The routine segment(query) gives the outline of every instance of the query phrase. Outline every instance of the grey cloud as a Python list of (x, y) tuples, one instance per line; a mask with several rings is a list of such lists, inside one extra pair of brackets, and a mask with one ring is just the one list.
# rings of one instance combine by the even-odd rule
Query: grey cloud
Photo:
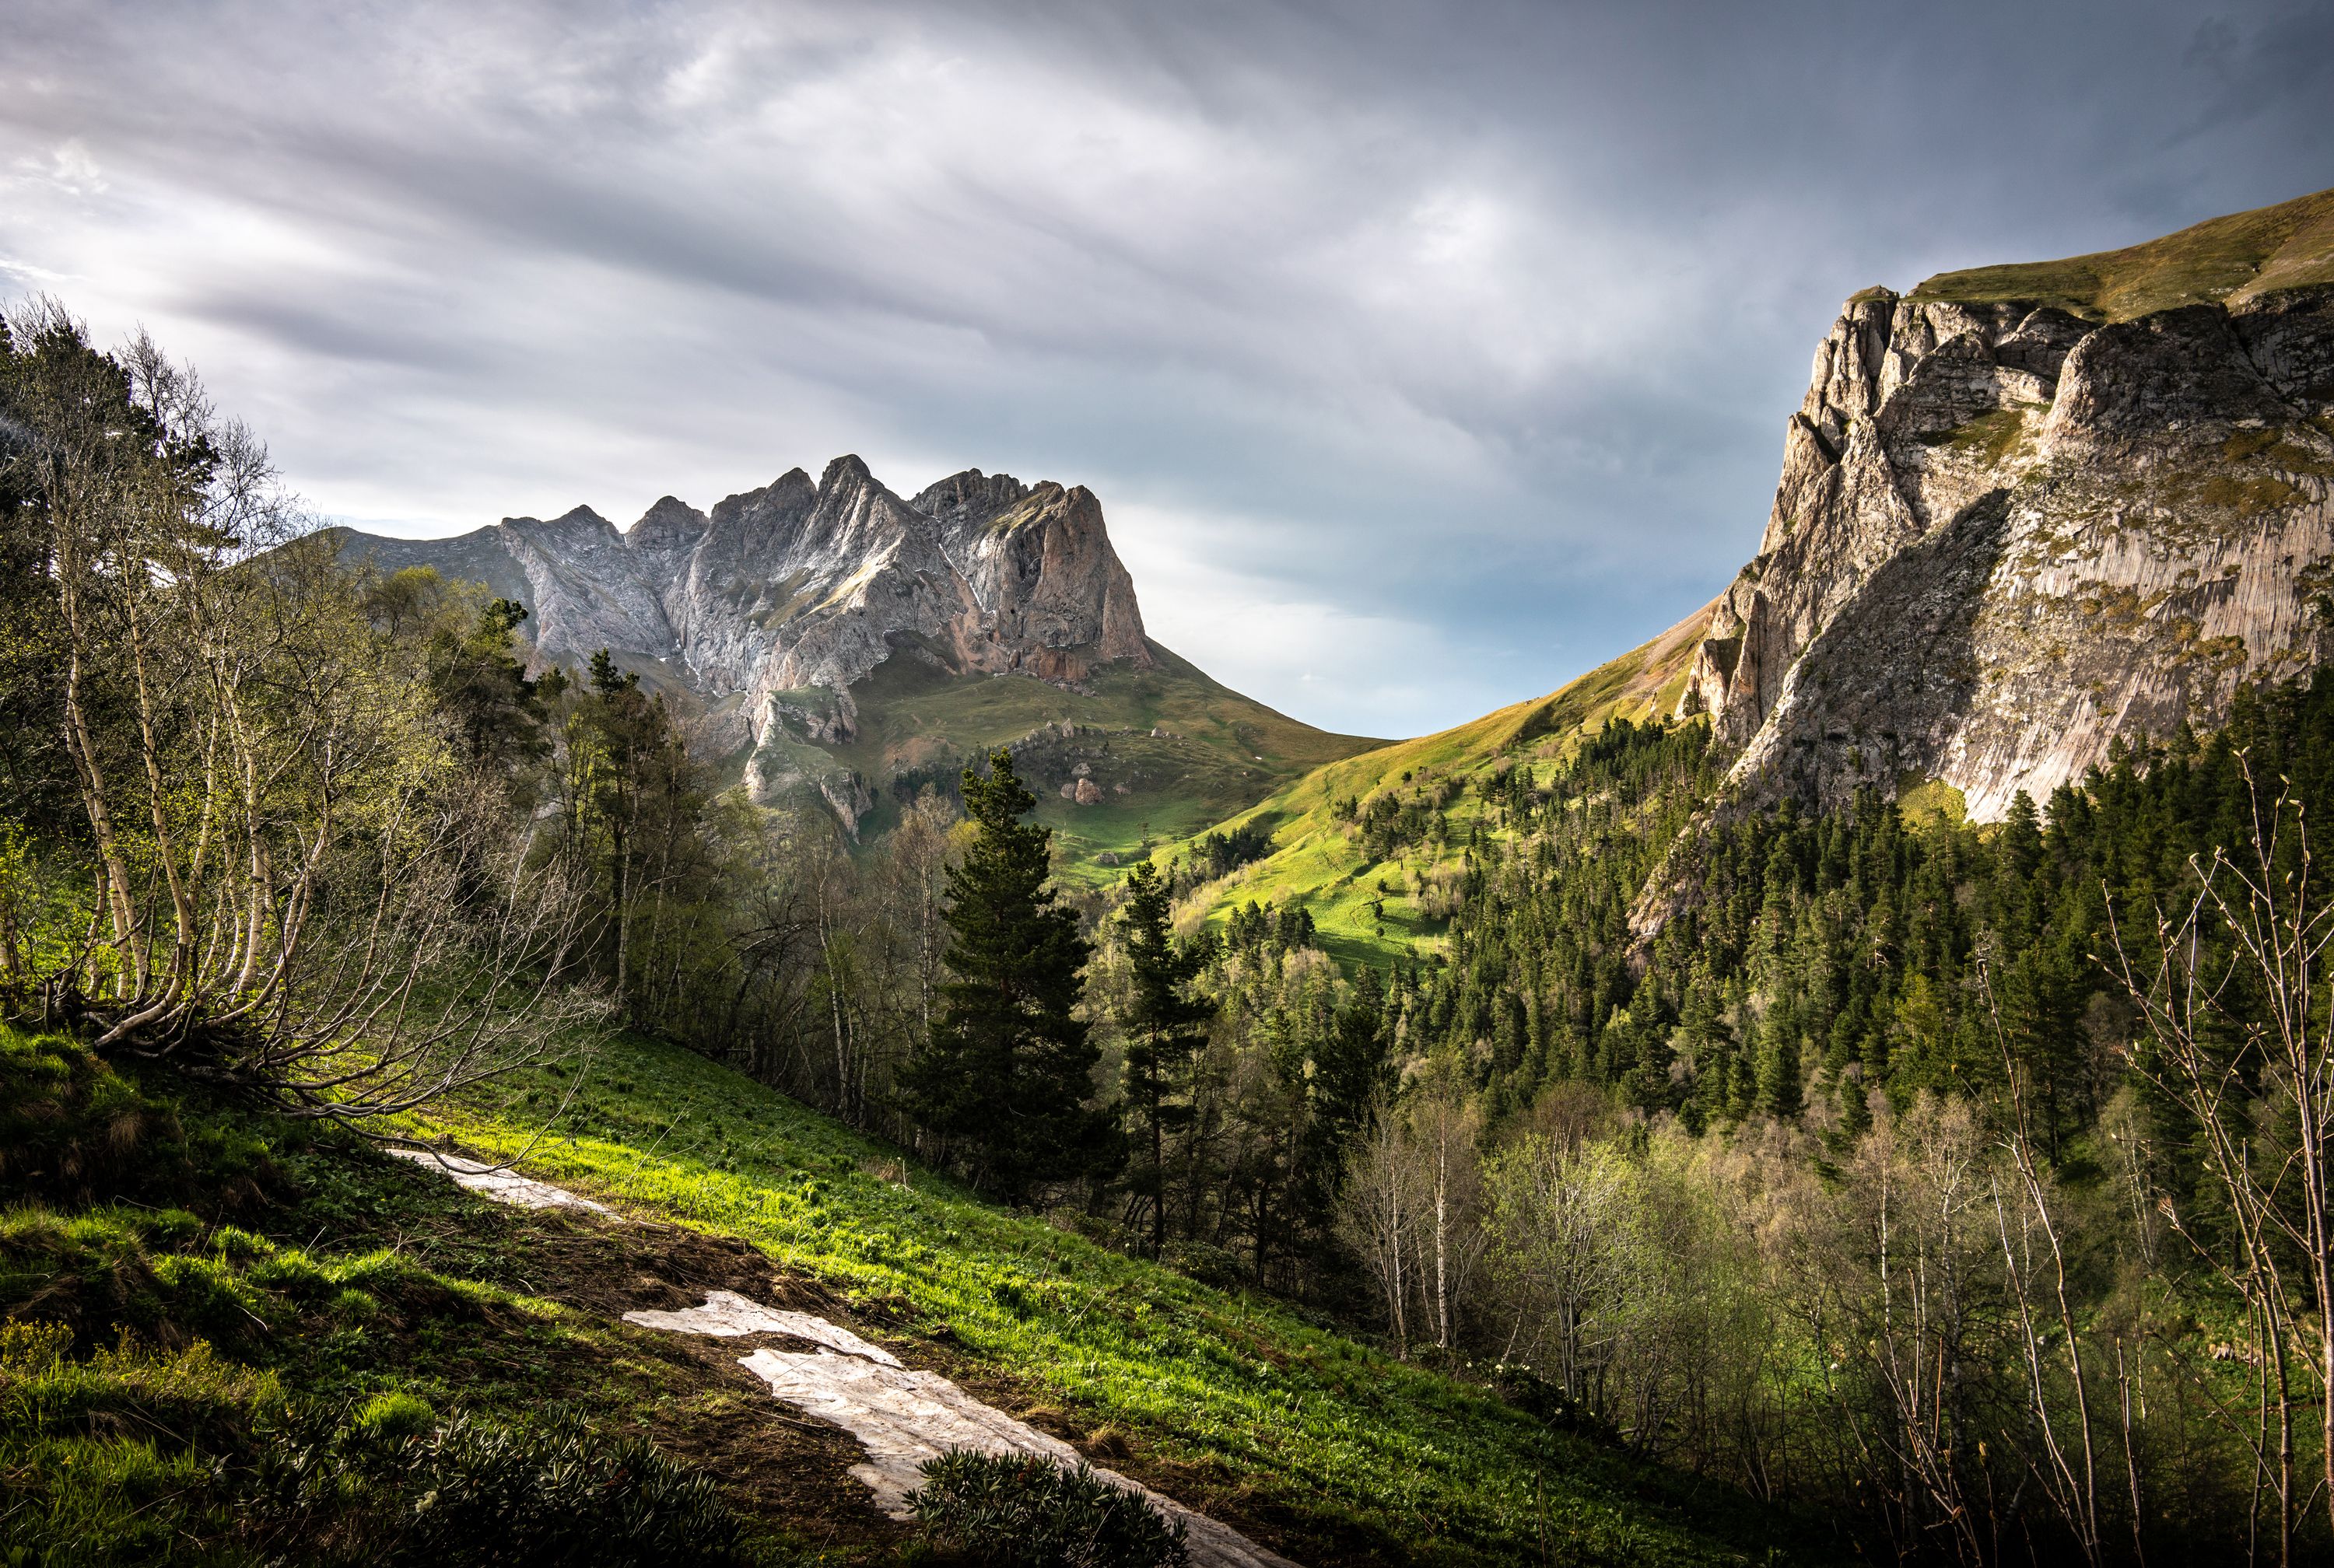
[(626, 518), (668, 490), (699, 504), (851, 449), (903, 490), (966, 465), (1086, 482), (1104, 496), (1155, 625), (1186, 629), (1259, 695), (1325, 725), (1385, 734), (1438, 726), (1548, 688), (1672, 621), (1718, 587), (1754, 544), (1811, 348), (1847, 292), (1955, 266), (2098, 249), (2334, 183), (2325, 11), (2231, 5), (2205, 29), (2180, 5), (1895, 5), (1201, 4), (613, 4), (311, 7), (277, 0), (203, 5), (17, 2), (0, 69), (0, 265), (54, 273), (101, 328), (141, 320), (200, 361), (223, 397), (265, 428), (293, 477), (325, 510), (459, 526), (584, 502)]

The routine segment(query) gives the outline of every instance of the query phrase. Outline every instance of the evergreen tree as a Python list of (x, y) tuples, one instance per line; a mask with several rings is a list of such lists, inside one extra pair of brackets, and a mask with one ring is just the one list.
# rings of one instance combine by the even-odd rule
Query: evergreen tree
[(1191, 1107), (1170, 1103), (1194, 1052), (1205, 1044), (1207, 1025), (1216, 1013), (1215, 1003), (1188, 988), (1208, 957), (1205, 946), (1178, 947), (1171, 932), (1171, 891), (1152, 863), (1143, 861), (1133, 867), (1127, 879), (1128, 898), (1121, 917), (1134, 987), (1123, 1024), (1126, 1033), (1125, 1071), (1132, 1111), (1149, 1154), (1132, 1177), (1131, 1188), (1151, 1201), (1153, 1255), (1162, 1253), (1165, 1237), (1165, 1145), (1168, 1128), (1188, 1124)]
[(942, 1014), (901, 1077), (907, 1106), (921, 1126), (940, 1138), (978, 1188), (1011, 1201), (1026, 1201), (1037, 1185), (1111, 1174), (1119, 1156), (1112, 1111), (1089, 1108), (1091, 1070), (1100, 1056), (1085, 1023), (1074, 1015), (1091, 946), (1079, 932), (1076, 914), (1048, 886), (1050, 830), (1021, 822), (1037, 802), (1016, 775), (1008, 752), (995, 752), (988, 777), (968, 768), (962, 781), (965, 808), (976, 832), (961, 863), (948, 871), (951, 941), (943, 961), (952, 977), (942, 986)]
[(541, 694), (515, 651), (516, 628), (527, 619), (527, 610), (516, 601), (498, 597), (486, 605), (467, 632), (449, 627), (439, 627), (429, 646), (429, 676), (434, 696), (454, 729), (457, 745), (464, 759), (494, 773), (507, 774), (547, 755)]

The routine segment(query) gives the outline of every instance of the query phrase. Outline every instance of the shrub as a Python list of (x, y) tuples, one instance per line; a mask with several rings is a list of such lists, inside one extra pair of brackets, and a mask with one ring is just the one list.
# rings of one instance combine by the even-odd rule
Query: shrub
[(421, 1436), (433, 1429), (437, 1419), (435, 1410), (426, 1400), (407, 1392), (390, 1392), (375, 1396), (360, 1408), (350, 1424), (353, 1432), (383, 1440), (395, 1440)]
[(572, 1412), (557, 1412), (535, 1422), (507, 1428), (458, 1415), (411, 1446), (406, 1459), (405, 1490), (415, 1497), (400, 1544), (398, 1559), (417, 1563), (632, 1568), (661, 1564), (720, 1563), (735, 1555), (739, 1532), (709, 1476), (670, 1459), (642, 1439), (601, 1437)]
[(1041, 1457), (956, 1449), (928, 1461), (921, 1467), (925, 1482), (908, 1500), (927, 1537), (934, 1545), (1000, 1568), (1162, 1568), (1188, 1562), (1184, 1526), (1179, 1520), (1171, 1525), (1143, 1496), (1100, 1479), (1084, 1462), (1070, 1470)]
[(29, 1036), (0, 1025), (0, 1183), (20, 1194), (82, 1198), (120, 1192), (184, 1170), (183, 1137), (168, 1106), (149, 1098), (79, 1042), (55, 1035)]

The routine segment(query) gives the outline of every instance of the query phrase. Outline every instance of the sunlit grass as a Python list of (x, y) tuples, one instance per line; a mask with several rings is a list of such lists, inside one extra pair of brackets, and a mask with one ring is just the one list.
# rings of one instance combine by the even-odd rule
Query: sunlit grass
[[(1207, 1492), (1230, 1492), (1298, 1515), (1325, 1535), (1368, 1535), (1432, 1561), (1540, 1560), (1543, 1531), (1561, 1561), (1737, 1561), (1710, 1533), (1712, 1517), (1741, 1530), (1750, 1517), (1740, 1501), (1714, 1489), (1699, 1528), (1676, 1508), (1675, 1480), (1582, 1440), (1554, 1434), (1466, 1381), (1403, 1363), (1261, 1297), (1214, 1290), (1030, 1217), (992, 1207), (876, 1144), (691, 1053), (636, 1039), (613, 1042), (555, 1137), (533, 1142), (527, 1173), (640, 1210), (753, 1241), (779, 1265), (811, 1275), (903, 1322), (906, 1341), (934, 1340), (1090, 1430), (1111, 1427), (1137, 1439), (1142, 1460)], [(506, 1157), (529, 1145), (550, 1099), (544, 1083), (511, 1085), (412, 1122), (410, 1130)]]

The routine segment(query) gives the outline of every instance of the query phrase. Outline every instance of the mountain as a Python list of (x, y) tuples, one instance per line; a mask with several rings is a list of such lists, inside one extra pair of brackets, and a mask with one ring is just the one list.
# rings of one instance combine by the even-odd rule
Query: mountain
[[(1836, 806), (1866, 784), (1997, 820), (2021, 789), (2038, 800), (2104, 758), (2116, 737), (2217, 726), (2241, 684), (2307, 674), (2334, 650), (2334, 190), (2098, 255), (1940, 274), (1903, 295), (1876, 287), (1851, 297), (1817, 350), (1808, 396), (1787, 421), (1780, 476), (1757, 554), (1710, 607), (1564, 688), (1441, 734), (1342, 759), (1287, 784), (1225, 825), (1271, 829), (1271, 851), (1209, 890), (1213, 912), (1252, 899), (1303, 903), (1340, 957), (1372, 959), (1442, 931), (1434, 880), (1462, 875), (1469, 834), (1489, 829), (1480, 787), (1520, 766), (1548, 773), (1583, 736), (1613, 720), (1709, 719), (1737, 809), (1783, 800)], [(1421, 809), (1436, 829), (1381, 864), (1339, 801)], [(1640, 935), (1659, 925), (1689, 867), (1660, 876), (1637, 912)]]
[[(1581, 676), (1555, 693), (1520, 702), (1452, 728), (1340, 758), (1286, 784), (1212, 831), (1268, 835), (1268, 851), (1208, 889), (1204, 905), (1215, 914), (1251, 901), (1302, 906), (1310, 913), (1324, 948), (1346, 962), (1378, 962), (1408, 944), (1434, 941), (1445, 925), (1434, 882), (1461, 873), (1485, 790), (1519, 768), (1550, 774), (1581, 741), (1617, 718), (1649, 725), (1674, 711), (1712, 606), (1705, 606), (1644, 644)], [(1441, 840), (1380, 859), (1345, 809), (1375, 799), (1399, 806), (1415, 803), (1447, 829)]]
[(751, 797), (765, 803), (815, 794), (854, 836), (923, 784), (945, 783), (968, 755), (1013, 743), (1074, 855), (1134, 849), (1146, 831), (1185, 832), (1249, 803), (1288, 776), (1374, 743), (1316, 731), (1228, 689), (1146, 636), (1132, 579), (1112, 547), (1099, 502), (1089, 490), (966, 470), (902, 501), (851, 456), (835, 458), (815, 484), (802, 468), (702, 512), (667, 495), (626, 531), (584, 506), (554, 519), (512, 518), (452, 539), (398, 540), (344, 530), (342, 553), (391, 571), (424, 566), (522, 602), (537, 660), (580, 668), (600, 649), (690, 712), (708, 751), (730, 758)]
[(2102, 759), (2117, 736), (2216, 726), (2239, 685), (2308, 672), (2334, 650), (2334, 191), (2095, 256), (1942, 274), (1902, 296), (1875, 288), (1851, 298), (1817, 352), (1808, 393), (1787, 425), (1781, 474), (1760, 548), (1713, 609), (1679, 711), (1709, 713), (1746, 798), (1837, 803), (1866, 784), (1887, 793), (1932, 780), (1961, 794), (1972, 818), (1997, 820), (2021, 790), (2039, 800)]

